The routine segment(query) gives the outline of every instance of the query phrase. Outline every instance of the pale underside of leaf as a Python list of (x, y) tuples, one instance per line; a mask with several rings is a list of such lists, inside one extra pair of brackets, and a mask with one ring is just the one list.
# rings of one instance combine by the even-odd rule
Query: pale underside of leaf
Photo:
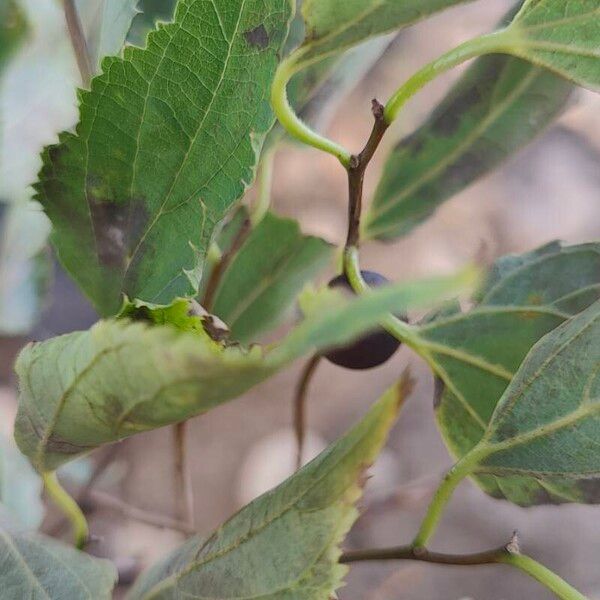
[(0, 582), (3, 600), (56, 600), (69, 599), (110, 600), (117, 575), (114, 567), (107, 561), (94, 558), (52, 539), (34, 535), (11, 535), (0, 529)]
[[(526, 355), (537, 341), (600, 298), (600, 254), (597, 243), (568, 247), (551, 244), (527, 255), (503, 258), (497, 263), (479, 298), (479, 305), (467, 313), (457, 313), (435, 319), (421, 327), (424, 349), (438, 379), (436, 395), (436, 416), (445, 440), (453, 454), (459, 458), (471, 451), (483, 437), (496, 406)], [(478, 481), (488, 493), (523, 505), (553, 502), (587, 501), (580, 485), (566, 486), (549, 476), (544, 479), (496, 475), (478, 477)]]
[(333, 444), (313, 461), (275, 489), (260, 497), (244, 508), (207, 539), (194, 538), (142, 577), (128, 596), (128, 600), (157, 600), (185, 596), (191, 598), (252, 598), (258, 600), (328, 600), (340, 585), (347, 568), (338, 564), (340, 551), (338, 546), (358, 515), (354, 505), (361, 494), (365, 471), (378, 454), (394, 421), (407, 389), (405, 380), (389, 391), (357, 426)]
[(17, 362), (16, 369), (19, 377), (20, 397), (15, 436), (21, 450), (39, 471), (53, 470), (63, 463), (104, 444), (147, 430), (184, 420), (234, 398), (304, 355), (347, 343), (372, 328), (389, 312), (395, 313), (410, 307), (429, 305), (460, 292), (472, 285), (473, 277), (468, 273), (463, 276), (390, 286), (353, 300), (348, 300), (328, 289), (326, 296), (317, 296), (306, 318), (281, 341), (265, 351), (256, 345), (247, 350), (237, 346), (225, 347), (209, 338), (204, 332), (181, 331), (170, 325), (149, 326), (126, 319), (101, 321), (88, 331), (74, 333), (25, 348)]
[(529, 0), (523, 7), (507, 31), (511, 40), (509, 52), (554, 71), (564, 77), (595, 91), (600, 91), (600, 8), (596, 0)]

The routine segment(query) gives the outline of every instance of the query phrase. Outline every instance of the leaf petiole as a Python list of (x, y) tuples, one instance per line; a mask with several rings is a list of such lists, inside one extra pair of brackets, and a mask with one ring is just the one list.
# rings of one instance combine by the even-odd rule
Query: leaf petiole
[(54, 471), (41, 474), (47, 494), (70, 521), (72, 526), (75, 546), (79, 549), (83, 548), (89, 537), (89, 527), (85, 516), (77, 503), (60, 484)]
[(292, 77), (303, 68), (298, 65), (298, 53), (294, 53), (280, 63), (274, 78), (271, 90), (271, 103), (278, 120), (288, 133), (300, 141), (335, 156), (345, 168), (349, 167), (351, 160), (351, 154), (345, 148), (333, 141), (317, 133), (299, 118), (290, 104), (287, 93), (287, 86)]
[(506, 29), (478, 37), (461, 44), (425, 66), (406, 81), (392, 96), (386, 104), (384, 113), (386, 121), (390, 124), (396, 119), (400, 111), (407, 101), (427, 84), (440, 75), (470, 59), (486, 54), (507, 52), (512, 45), (511, 41), (513, 33), (510, 29)]

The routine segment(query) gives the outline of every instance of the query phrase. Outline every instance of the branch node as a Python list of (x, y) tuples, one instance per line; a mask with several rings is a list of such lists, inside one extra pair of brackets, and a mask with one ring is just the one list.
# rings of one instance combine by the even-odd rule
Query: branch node
[(350, 158), (349, 167), (348, 165), (349, 170), (357, 170), (361, 165), (360, 155), (352, 155)]
[(426, 547), (422, 546), (417, 546), (412, 549), (412, 553), (413, 555), (416, 559), (420, 559), (424, 558), (428, 555), (428, 551)]
[(384, 105), (380, 103), (377, 99), (373, 99), (372, 102), (372, 113), (374, 117), (376, 120), (380, 120), (384, 118), (384, 113), (385, 109)]
[(515, 530), (512, 535), (510, 540), (505, 547), (506, 550), (509, 554), (516, 555), (520, 554), (520, 542), (519, 535), (517, 530)]

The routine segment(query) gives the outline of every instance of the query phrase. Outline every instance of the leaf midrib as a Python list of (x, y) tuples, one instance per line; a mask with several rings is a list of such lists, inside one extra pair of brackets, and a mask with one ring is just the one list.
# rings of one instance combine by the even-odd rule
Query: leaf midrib
[[(233, 551), (295, 507), (300, 500), (333, 471), (360, 445), (377, 430), (381, 428), (380, 420), (381, 416), (379, 418), (373, 417), (373, 422), (347, 451), (340, 455), (336, 461), (322, 474), (304, 488), (287, 504), (268, 518), (221, 550), (208, 555), (199, 560), (194, 561), (183, 569), (171, 575), (160, 583), (145, 596), (145, 600), (151, 600), (164, 590), (175, 584), (179, 579), (194, 570)], [(332, 504), (340, 503), (340, 498), (336, 498)], [(206, 541), (208, 543), (211, 538)]]

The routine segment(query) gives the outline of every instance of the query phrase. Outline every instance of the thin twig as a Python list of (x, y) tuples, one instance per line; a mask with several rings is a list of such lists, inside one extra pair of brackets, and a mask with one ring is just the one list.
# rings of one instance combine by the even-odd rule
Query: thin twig
[(375, 121), (371, 134), (363, 150), (357, 155), (352, 156), (348, 170), (349, 203), (348, 208), (348, 227), (346, 247), (357, 247), (359, 242), (360, 222), (365, 172), (382, 140), (385, 133), (389, 126), (384, 117), (384, 106), (374, 99), (372, 103), (372, 110)]
[(99, 507), (104, 508), (118, 512), (125, 516), (137, 521), (161, 528), (169, 529), (190, 535), (195, 533), (195, 529), (188, 524), (164, 515), (159, 514), (133, 506), (123, 500), (101, 491), (97, 490), (92, 490), (89, 496), (90, 500)]
[(90, 84), (93, 75), (93, 71), (88, 46), (74, 0), (63, 0), (64, 10), (67, 26), (77, 63), (80, 73), (83, 86), (87, 88)]
[(211, 272), (202, 303), (203, 307), (210, 312), (212, 308), (218, 286), (222, 276), (229, 265), (233, 258), (246, 240), (251, 230), (251, 221), (247, 217), (242, 224), (230, 248), (224, 252), (219, 261)]
[(178, 515), (181, 520), (192, 528), (194, 525), (194, 501), (192, 485), (192, 479), (188, 461), (188, 457), (186, 445), (187, 439), (187, 421), (178, 423), (173, 427), (175, 450), (175, 487), (178, 505)]
[(317, 367), (321, 359), (321, 355), (314, 355), (307, 363), (301, 373), (295, 392), (293, 407), (293, 419), (297, 445), (296, 466), (297, 470), (303, 465), (303, 456), (305, 439), (306, 419), (306, 404), (308, 388)]
[(354, 562), (365, 561), (410, 560), (437, 564), (462, 566), (492, 564), (500, 562), (501, 557), (509, 553), (508, 546), (504, 546), (479, 553), (465, 554), (451, 554), (435, 552), (409, 545), (380, 549), (372, 549), (352, 551), (343, 554), (340, 558), (340, 562), (345, 564)]

